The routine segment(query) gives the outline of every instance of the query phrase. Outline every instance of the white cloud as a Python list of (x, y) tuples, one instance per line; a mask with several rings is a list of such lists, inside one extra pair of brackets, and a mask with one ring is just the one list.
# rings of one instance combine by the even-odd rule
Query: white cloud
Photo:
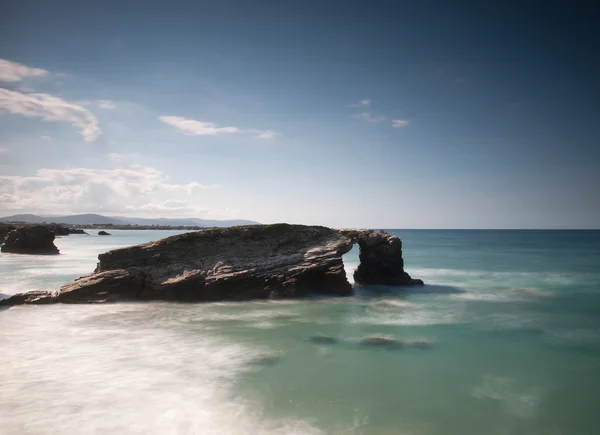
[(34, 117), (49, 121), (67, 122), (77, 128), (85, 140), (89, 142), (94, 141), (101, 133), (98, 120), (95, 116), (84, 107), (74, 104), (55, 96), (41, 93), (29, 94), (25, 94), (18, 92), (5, 89), (0, 89), (0, 113), (5, 112), (22, 115), (28, 117)]
[(6, 148), (0, 147), (0, 155), (7, 154), (9, 153), (9, 150)]
[(392, 120), (392, 126), (395, 128), (402, 128), (408, 126), (409, 122), (408, 120)]
[(188, 135), (210, 135), (212, 136), (220, 134), (239, 133), (239, 127), (217, 127), (213, 122), (205, 122), (194, 120), (186, 119), (182, 117), (174, 116), (160, 116), (159, 120), (174, 127), (181, 132)]
[[(187, 198), (195, 195), (202, 190), (217, 186), (213, 185), (202, 185), (196, 182), (182, 184), (170, 183), (169, 178), (164, 172), (153, 168), (135, 165), (128, 168), (108, 169), (73, 168), (64, 170), (50, 169), (39, 169), (35, 176), (0, 176), (0, 209), (4, 210), (54, 213), (63, 213), (103, 212), (120, 213), (126, 210), (140, 215), (151, 211), (176, 212)], [(152, 204), (162, 204), (163, 209), (153, 208)], [(185, 206), (189, 208), (194, 208), (190, 205)]]
[(109, 153), (108, 156), (110, 160), (115, 161), (117, 162), (122, 160), (124, 156), (122, 154), (114, 153)]
[(47, 75), (49, 71), (39, 68), (34, 68), (4, 59), (0, 59), (0, 81), (9, 82), (18, 82), (27, 77), (39, 77)]
[(114, 101), (108, 100), (99, 100), (95, 102), (99, 105), (97, 106), (103, 109), (111, 110), (116, 108), (116, 104)]
[(151, 215), (180, 215), (178, 216), (187, 215), (197, 215), (209, 213), (211, 210), (207, 208), (198, 207), (186, 200), (167, 200), (163, 201), (152, 201), (139, 207), (137, 210), (132, 207), (126, 207), (126, 211), (138, 211), (140, 210), (146, 212)]
[(39, 137), (42, 139), (45, 140), (51, 140), (52, 138), (50, 136), (44, 135)]
[(375, 116), (368, 112), (362, 112), (354, 116), (355, 118), (369, 122), (376, 123), (381, 122), (385, 120), (385, 118), (381, 116)]
[(355, 104), (352, 104), (351, 107), (367, 107), (371, 105), (371, 100), (369, 99), (364, 99)]
[(221, 127), (212, 122), (208, 122), (189, 119), (177, 116), (163, 116), (158, 117), (160, 121), (175, 128), (186, 135), (199, 136), (214, 136), (222, 134), (239, 134), (252, 135), (264, 139), (270, 139), (278, 135), (277, 132), (270, 130), (248, 129), (240, 129), (239, 127), (231, 126)]
[(272, 130), (257, 130), (253, 129), (251, 130), (246, 130), (247, 133), (256, 135), (256, 137), (263, 139), (269, 139), (274, 138), (274, 137), (279, 135), (280, 134)]

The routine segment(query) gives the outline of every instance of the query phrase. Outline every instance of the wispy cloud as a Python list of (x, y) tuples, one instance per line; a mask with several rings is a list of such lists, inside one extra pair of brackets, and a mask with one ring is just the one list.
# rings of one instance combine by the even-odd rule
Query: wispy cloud
[(234, 126), (218, 126), (212, 122), (201, 121), (175, 116), (168, 116), (164, 115), (159, 117), (160, 121), (175, 128), (179, 131), (187, 135), (198, 136), (214, 136), (224, 134), (242, 134), (255, 136), (262, 139), (270, 139), (278, 135), (278, 133), (272, 130), (244, 129)]
[(39, 169), (35, 176), (0, 176), (0, 208), (7, 210), (32, 211), (41, 211), (57, 213), (86, 212), (121, 212), (126, 209), (141, 212), (148, 211), (148, 204), (171, 200), (165, 205), (175, 207), (177, 201), (187, 198), (199, 191), (217, 186), (191, 182), (183, 184), (171, 183), (167, 174), (152, 167), (135, 165), (127, 168), (111, 169), (72, 168), (63, 170), (51, 169)]
[(0, 155), (7, 154), (8, 154), (9, 150), (6, 148), (0, 147)]
[(109, 153), (108, 156), (110, 160), (115, 161), (117, 162), (122, 160), (124, 156), (122, 154), (114, 153)]
[(95, 102), (99, 105), (97, 106), (103, 109), (112, 110), (116, 108), (116, 104), (114, 101), (110, 100), (99, 100)]
[(407, 120), (392, 120), (392, 126), (395, 128), (403, 128), (409, 125), (409, 121)]
[(39, 77), (48, 75), (48, 71), (40, 68), (34, 68), (4, 59), (0, 59), (0, 81), (9, 82), (18, 82), (27, 77)]
[(35, 118), (40, 118), (46, 121), (66, 122), (77, 128), (85, 140), (89, 142), (94, 141), (101, 133), (98, 120), (90, 111), (83, 107), (69, 102), (53, 95), (41, 93), (27, 94), (5, 89), (0, 89), (0, 113), (5, 112)]
[(351, 107), (369, 107), (371, 104), (371, 100), (369, 99), (364, 99), (362, 100), (361, 100), (357, 103), (351, 105)]
[(362, 112), (360, 113), (355, 115), (354, 118), (373, 123), (377, 123), (381, 122), (385, 120), (385, 118), (386, 117), (373, 115), (369, 112)]

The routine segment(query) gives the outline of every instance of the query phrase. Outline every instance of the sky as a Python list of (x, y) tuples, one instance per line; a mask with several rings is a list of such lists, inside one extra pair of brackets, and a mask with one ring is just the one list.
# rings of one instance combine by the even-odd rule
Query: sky
[(286, 222), (343, 227), (400, 228), (600, 228), (600, 10), (566, 1), (330, 1), (213, 0), (179, 1), (52, 1), (4, 0), (0, 6), (0, 216), (21, 213), (52, 215), (87, 213), (128, 216), (255, 220), (263, 223)]

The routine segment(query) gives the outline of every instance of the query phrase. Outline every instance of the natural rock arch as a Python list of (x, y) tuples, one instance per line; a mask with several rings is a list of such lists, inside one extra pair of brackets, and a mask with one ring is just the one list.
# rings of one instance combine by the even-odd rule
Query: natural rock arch
[(355, 242), (359, 245), (361, 262), (354, 276), (356, 283), (367, 284), (405, 285), (423, 283), (413, 279), (404, 271), (400, 238), (382, 231), (362, 230), (336, 230), (324, 227), (283, 224), (274, 224), (211, 229), (178, 235), (144, 244), (107, 252), (99, 255), (99, 262), (95, 272), (67, 284), (57, 291), (20, 294), (0, 302), (5, 305), (28, 303), (81, 303), (135, 300), (215, 301), (298, 297), (316, 293), (334, 296), (352, 295), (352, 287), (346, 277), (342, 255), (350, 251)]
[(359, 284), (404, 285), (417, 285), (424, 283), (420, 280), (412, 279), (408, 273), (404, 271), (404, 261), (402, 255), (402, 242), (400, 238), (385, 231), (362, 230), (352, 229), (340, 229), (340, 233), (351, 240), (359, 246), (359, 258), (360, 262), (358, 267), (354, 273), (354, 281)]

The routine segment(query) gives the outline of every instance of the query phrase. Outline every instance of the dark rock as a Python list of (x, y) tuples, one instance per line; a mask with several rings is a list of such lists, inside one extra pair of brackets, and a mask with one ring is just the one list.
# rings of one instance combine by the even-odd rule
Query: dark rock
[(103, 236), (107, 236), (111, 235), (111, 234), (105, 231), (102, 230), (98, 232), (98, 235)]
[(0, 223), (0, 244), (2, 244), (8, 234), (16, 228), (14, 225), (8, 224)]
[(44, 226), (36, 225), (17, 228), (12, 231), (7, 235), (1, 248), (1, 252), (11, 253), (44, 255), (59, 254), (59, 251), (53, 242), (55, 238), (55, 234)]
[(52, 223), (48, 224), (43, 225), (55, 234), (55, 236), (66, 236), (70, 235), (69, 228), (63, 225)]
[(8, 306), (12, 305), (33, 304), (47, 304), (56, 302), (57, 291), (50, 291), (39, 290), (23, 293), (19, 293), (11, 296), (5, 299), (0, 300), (0, 306), (4, 305)]
[(318, 336), (313, 336), (309, 337), (309, 341), (316, 344), (334, 344), (338, 343), (338, 339), (334, 337), (321, 335), (316, 335)]
[[(335, 230), (323, 227), (282, 224), (275, 224), (211, 229), (178, 235), (145, 244), (99, 254), (99, 262), (95, 272), (62, 287), (54, 301), (68, 303), (134, 300), (213, 301), (300, 297), (317, 293), (333, 296), (343, 296), (352, 294), (352, 288), (346, 277), (342, 257), (356, 241), (369, 254), (361, 257), (368, 262), (366, 270), (371, 271), (361, 282), (383, 281), (389, 284), (410, 284), (413, 280), (401, 269), (403, 262), (395, 246), (400, 243), (398, 238), (387, 233), (368, 230)], [(378, 260), (375, 255), (383, 255), (383, 259)]]
[(70, 235), (71, 234), (77, 234), (88, 235), (88, 233), (82, 229), (70, 228), (68, 230)]
[(363, 346), (382, 348), (389, 349), (399, 349), (403, 347), (401, 342), (391, 337), (387, 336), (370, 336), (362, 339), (359, 343)]
[(360, 263), (354, 274), (355, 283), (362, 284), (395, 285), (423, 285), (423, 280), (412, 279), (408, 273), (404, 271), (404, 263), (402, 255), (402, 243), (399, 238), (384, 231), (371, 231), (346, 229), (339, 231), (344, 235), (359, 244), (359, 252)]

